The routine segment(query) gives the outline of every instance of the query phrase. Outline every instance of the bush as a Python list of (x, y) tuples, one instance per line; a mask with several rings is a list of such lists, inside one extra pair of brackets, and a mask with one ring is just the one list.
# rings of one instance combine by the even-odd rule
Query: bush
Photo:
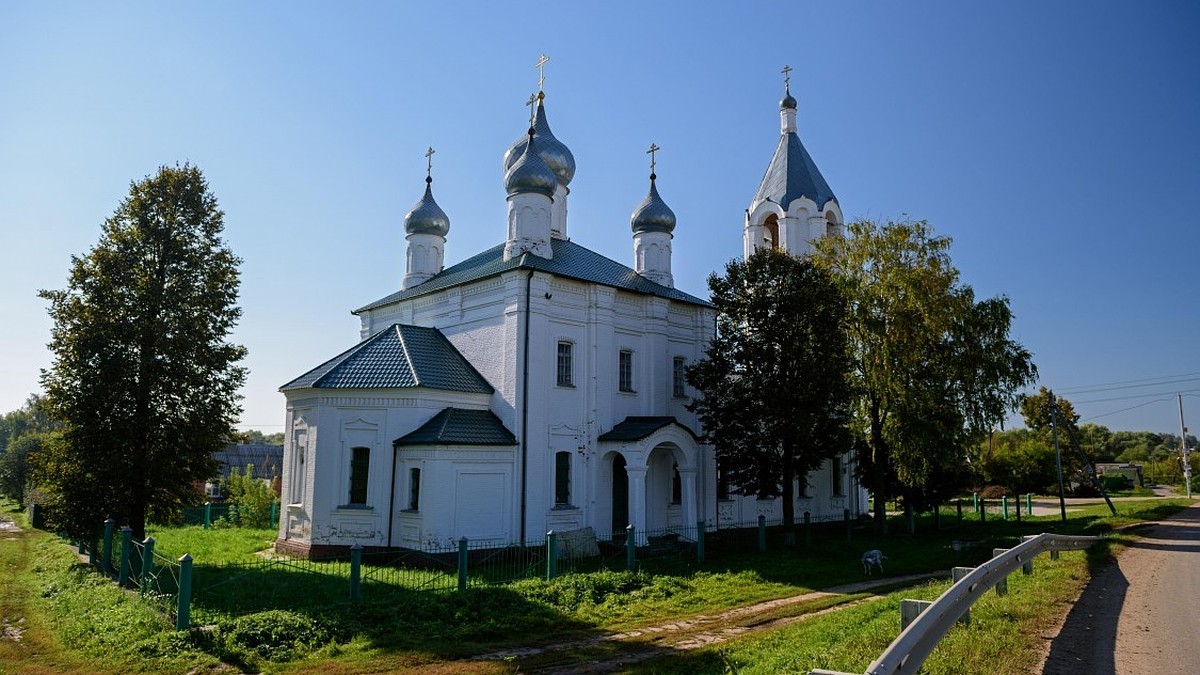
[(996, 485), (991, 485), (983, 488), (979, 493), (980, 498), (990, 500), (1000, 499), (1002, 497), (1010, 497), (1014, 495), (1013, 491), (1007, 487)]
[(300, 657), (332, 640), (335, 635), (327, 626), (313, 618), (294, 612), (282, 610), (270, 610), (239, 617), (226, 624), (221, 624), (216, 637), (219, 649), (226, 657), (244, 661), (246, 656), (277, 661), (287, 661)]
[(268, 528), (272, 526), (271, 517), (271, 507), (277, 498), (269, 483), (255, 478), (253, 465), (248, 465), (243, 473), (234, 468), (227, 479), (226, 486), (230, 496), (231, 507), (225, 518), (231, 525), (252, 528)]

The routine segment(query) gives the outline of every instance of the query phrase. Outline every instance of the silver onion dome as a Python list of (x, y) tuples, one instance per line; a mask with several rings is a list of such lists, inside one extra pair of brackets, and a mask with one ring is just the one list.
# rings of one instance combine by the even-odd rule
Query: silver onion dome
[(785, 97), (780, 102), (780, 108), (783, 109), (797, 110), (797, 101), (790, 93), (790, 88), (785, 91)]
[(404, 218), (406, 234), (429, 234), (444, 237), (448, 234), (450, 223), (448, 216), (438, 205), (433, 197), (431, 189), (432, 178), (427, 177), (425, 192), (423, 196)]
[(631, 228), (634, 233), (660, 232), (670, 234), (676, 226), (676, 216), (661, 198), (655, 186), (656, 175), (652, 173), (650, 177), (650, 187), (648, 195), (634, 211), (631, 217)]
[(536, 140), (535, 130), (531, 128), (523, 151), (509, 167), (505, 177), (505, 188), (508, 195), (533, 192), (552, 198), (558, 183), (554, 172), (541, 157), (539, 152), (540, 141)]
[[(566, 188), (573, 178), (576, 168), (575, 160), (570, 150), (552, 134), (548, 123), (544, 107), (539, 96), (534, 127), (534, 137), (537, 142), (537, 153), (555, 174), (558, 183)], [(528, 142), (528, 137), (526, 134), (516, 141), (506, 152), (503, 159), (505, 170), (511, 169), (523, 152)]]

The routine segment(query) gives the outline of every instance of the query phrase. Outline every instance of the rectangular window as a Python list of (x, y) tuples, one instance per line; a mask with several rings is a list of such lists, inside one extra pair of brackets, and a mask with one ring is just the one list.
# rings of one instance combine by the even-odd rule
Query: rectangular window
[(685, 390), (686, 379), (685, 366), (685, 358), (676, 356), (673, 360), (672, 381), (672, 389), (674, 397), (683, 397), (686, 395)]
[(350, 487), (348, 504), (355, 505), (365, 505), (367, 500), (370, 449), (363, 447), (353, 447), (350, 471)]
[(839, 456), (833, 458), (831, 463), (832, 485), (832, 494), (835, 496), (843, 496), (843, 473), (842, 458)]
[(421, 468), (410, 468), (410, 474), (409, 497), (408, 506), (408, 510), (416, 511), (419, 510), (420, 486)]
[(797, 498), (808, 498), (812, 496), (809, 493), (809, 488), (810, 486), (807, 479), (807, 475), (801, 476), (797, 482)]
[(633, 352), (629, 350), (621, 350), (619, 353), (619, 391), (626, 392), (633, 392)]
[(561, 341), (557, 343), (557, 386), (568, 387), (574, 386), (573, 381), (573, 343), (566, 341)]
[(555, 506), (564, 506), (570, 504), (570, 476), (571, 452), (562, 451), (555, 454)]
[(718, 467), (717, 472), (717, 498), (721, 500), (726, 500), (730, 499), (730, 482), (728, 473)]

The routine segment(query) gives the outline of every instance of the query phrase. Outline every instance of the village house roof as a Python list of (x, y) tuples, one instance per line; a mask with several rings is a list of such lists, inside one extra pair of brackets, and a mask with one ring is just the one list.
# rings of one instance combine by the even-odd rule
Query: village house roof
[(357, 314), (408, 299), (453, 287), (470, 283), (517, 269), (531, 269), (581, 281), (600, 284), (635, 293), (650, 295), (710, 308), (710, 303), (687, 293), (655, 283), (630, 268), (571, 241), (555, 239), (551, 241), (553, 258), (548, 259), (528, 253), (504, 261), (504, 243), (493, 247), (446, 269), (423, 283), (387, 296), (353, 311)]
[(281, 391), (308, 388), (354, 389), (409, 388), (417, 387), (471, 393), (492, 394), (495, 390), (483, 377), (453, 346), (438, 329), (400, 324), (394, 324), (314, 369), (282, 386)]
[(258, 478), (271, 478), (282, 475), (283, 453), (283, 446), (278, 445), (229, 443), (220, 450), (213, 453), (213, 458), (217, 460), (220, 468), (218, 474), (214, 477), (223, 479), (228, 477), (234, 468), (243, 473), (247, 465), (254, 465), (254, 476)]
[(425, 445), (517, 445), (516, 438), (490, 410), (471, 410), (450, 407), (441, 411), (416, 430), (393, 441), (395, 447)]

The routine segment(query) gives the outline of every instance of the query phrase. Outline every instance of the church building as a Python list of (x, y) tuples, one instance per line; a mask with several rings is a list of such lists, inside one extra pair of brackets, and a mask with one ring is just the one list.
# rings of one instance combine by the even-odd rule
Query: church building
[[(353, 310), (361, 322), (359, 343), (281, 387), (286, 399), (286, 435), (277, 550), (299, 556), (322, 556), (350, 546), (422, 548), (443, 547), (465, 537), (476, 545), (540, 542), (546, 533), (591, 528), (599, 537), (622, 532), (631, 524), (640, 535), (704, 525), (711, 530), (780, 519), (780, 502), (727, 494), (714, 454), (687, 405), (694, 394), (683, 376), (687, 365), (701, 359), (715, 328), (714, 308), (704, 299), (674, 288), (670, 259), (677, 218), (656, 190), (653, 154), (647, 196), (631, 213), (632, 266), (616, 262), (573, 242), (568, 235), (568, 198), (577, 163), (569, 148), (551, 133), (542, 92), (538, 93), (530, 127), (503, 155), (503, 178), (507, 196), (507, 232), (499, 244), (447, 267), (443, 256), (452, 221), (434, 199), (430, 174), (422, 197), (405, 217), (406, 271), (399, 290)], [(798, 255), (809, 251), (812, 239), (839, 231), (843, 223), (840, 205), (796, 134), (797, 103), (788, 90), (780, 104), (782, 136), (744, 218), (744, 255), (760, 247), (778, 247)], [(799, 482), (795, 511), (821, 519), (865, 512), (866, 493), (854, 480), (848, 458), (838, 458)], [(679, 236), (706, 236), (683, 224)]]

